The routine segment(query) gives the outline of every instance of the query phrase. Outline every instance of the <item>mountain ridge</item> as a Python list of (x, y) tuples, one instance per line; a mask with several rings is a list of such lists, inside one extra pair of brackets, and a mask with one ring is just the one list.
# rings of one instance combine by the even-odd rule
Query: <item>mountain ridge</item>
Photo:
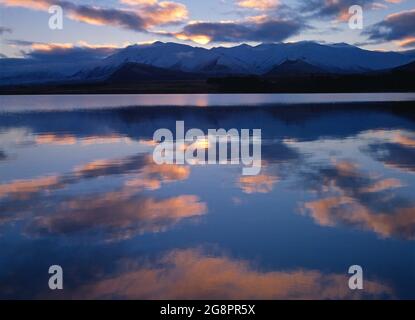
[(316, 71), (320, 69), (330, 73), (343, 74), (350, 74), (384, 70), (407, 64), (415, 60), (412, 55), (396, 52), (382, 52), (365, 50), (345, 43), (329, 44), (322, 44), (310, 41), (304, 41), (292, 43), (265, 43), (254, 46), (243, 44), (232, 47), (214, 47), (209, 49), (171, 42), (162, 42), (158, 41), (151, 44), (137, 44), (118, 49), (112, 54), (101, 59), (86, 61), (62, 62), (61, 64), (55, 60), (51, 62), (26, 59), (0, 59), (0, 66), (2, 70), (0, 77), (0, 85), (15, 85), (29, 83), (56, 82), (103, 81), (110, 78), (113, 73), (127, 63), (134, 63), (163, 69), (167, 69), (177, 72), (203, 75), (207, 77), (238, 75), (248, 75), (263, 76), (278, 68), (287, 61), (302, 61), (303, 67), (298, 70), (300, 74), (304, 72), (305, 64)]

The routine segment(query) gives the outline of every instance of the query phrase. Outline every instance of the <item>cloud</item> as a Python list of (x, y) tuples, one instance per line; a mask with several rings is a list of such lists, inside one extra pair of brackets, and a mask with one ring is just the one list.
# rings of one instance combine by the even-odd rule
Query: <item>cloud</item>
[(12, 29), (10, 28), (0, 26), (0, 35), (3, 35), (5, 33), (12, 33)]
[(100, 135), (95, 136), (93, 135), (82, 138), (79, 138), (74, 135), (68, 134), (57, 135), (52, 133), (44, 133), (46, 134), (36, 135), (34, 138), (35, 143), (39, 145), (49, 144), (50, 145), (73, 145), (77, 144), (81, 145), (108, 144), (125, 142), (127, 143), (131, 141), (128, 137), (119, 136), (115, 134), (106, 135), (98, 136)]
[(332, 273), (323, 273), (317, 270), (260, 271), (251, 266), (247, 261), (235, 259), (222, 255), (207, 254), (200, 249), (183, 249), (171, 251), (155, 261), (145, 263), (125, 262), (114, 275), (87, 284), (67, 293), (74, 298), (81, 299), (183, 299), (230, 299), (235, 300), (270, 299), (274, 300), (283, 299), (353, 299), (360, 298), (393, 297), (393, 291), (390, 287), (378, 281), (371, 279), (365, 279), (365, 290), (352, 291), (348, 288), (348, 275)]
[(157, 0), (120, 0), (121, 3), (134, 6), (136, 5), (140, 6), (141, 5), (154, 5), (159, 1)]
[(23, 40), (12, 39), (6, 41), (7, 44), (14, 47), (30, 48), (21, 50), (21, 53), (27, 58), (32, 58), (38, 60), (65, 62), (66, 61), (71, 62), (75, 60), (92, 60), (104, 58), (114, 53), (121, 48), (114, 44), (90, 44), (84, 41), (80, 41), (76, 44), (70, 43), (53, 43), (35, 42)]
[(346, 21), (350, 17), (349, 10), (350, 7), (356, 5), (360, 5), (361, 7), (370, 9), (377, 0), (303, 0), (300, 6), (300, 10), (306, 13), (310, 13), (315, 17), (330, 18), (334, 17), (340, 21)]
[(371, 26), (364, 34), (368, 35), (370, 41), (380, 42), (395, 41), (397, 42), (397, 44), (403, 47), (409, 47), (415, 45), (415, 9), (389, 15), (382, 21)]
[[(58, 5), (62, 7), (64, 12), (70, 19), (94, 25), (109, 25), (142, 32), (146, 32), (152, 27), (180, 22), (187, 19), (188, 12), (186, 7), (182, 4), (165, 1), (161, 2), (147, 1), (135, 1), (141, 6), (132, 8), (107, 8), (95, 6), (76, 4), (68, 1), (56, 0), (3, 0), (2, 4), (6, 6), (21, 7), (36, 10), (47, 10), (52, 5)], [(131, 0), (123, 3), (131, 4)]]
[(0, 198), (3, 198), (7, 196), (11, 196), (16, 198), (23, 199), (29, 197), (31, 194), (39, 192), (41, 190), (56, 188), (60, 186), (59, 180), (57, 176), (45, 176), (47, 177), (42, 177), (24, 180), (15, 180), (11, 182), (7, 183), (0, 184)]
[(181, 32), (175, 34), (176, 38), (183, 40), (190, 40), (201, 44), (205, 44), (211, 42), (240, 42), (244, 41), (267, 42), (279, 42), (297, 34), (306, 27), (304, 23), (298, 20), (290, 20), (270, 18), (266, 16), (257, 16), (241, 21), (209, 22), (192, 22), (185, 26)]
[(279, 3), (279, 0), (236, 0), (236, 2), (239, 7), (251, 9), (261, 10), (265, 10), (272, 9), (278, 7)]

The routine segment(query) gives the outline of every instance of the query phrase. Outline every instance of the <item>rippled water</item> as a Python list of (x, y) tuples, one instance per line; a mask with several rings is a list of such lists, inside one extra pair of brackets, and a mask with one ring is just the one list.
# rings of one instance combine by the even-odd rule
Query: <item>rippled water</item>
[[(38, 108), (21, 108), (16, 104), (8, 109), (3, 96), (2, 105), (8, 111), (0, 114), (0, 298), (123, 298), (132, 299), (189, 298), (296, 299), (415, 298), (415, 103), (332, 105), (314, 104), (273, 108), (258, 106), (248, 109), (241, 106), (211, 108), (183, 107), (145, 107), (93, 109), (60, 108), (58, 101), (53, 109), (50, 101), (38, 104)], [(156, 165), (152, 159), (154, 131), (159, 128), (175, 128), (175, 120), (184, 120), (186, 128), (237, 128), (262, 129), (262, 170), (259, 176), (241, 176), (241, 167), (236, 165)], [(364, 291), (351, 291), (348, 287), (348, 267), (357, 264), (364, 268)], [(57, 264), (64, 269), (64, 291), (48, 290), (48, 267)]]

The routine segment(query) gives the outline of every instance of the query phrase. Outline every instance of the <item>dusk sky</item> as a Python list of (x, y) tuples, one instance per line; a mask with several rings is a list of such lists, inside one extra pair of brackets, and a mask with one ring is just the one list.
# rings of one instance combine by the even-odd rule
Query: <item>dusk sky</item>
[[(320, 42), (345, 42), (369, 49), (384, 50), (406, 50), (415, 48), (415, 0), (211, 0), (185, 0), (169, 1), (147, 0), (107, 0), (103, 1), (55, 0), (0, 0), (0, 57), (18, 57), (29, 56), (37, 51), (70, 50), (76, 47), (85, 47), (89, 49), (105, 50), (137, 43), (152, 42), (156, 40), (177, 42), (206, 47), (219, 46), (229, 46), (245, 43), (253, 45), (264, 42), (292, 42), (304, 40), (312, 40)], [(357, 4), (364, 8), (364, 26), (362, 30), (351, 30), (348, 25), (348, 7)], [(49, 17), (48, 8), (55, 4), (63, 7), (64, 19), (62, 30), (51, 30), (48, 25)]]

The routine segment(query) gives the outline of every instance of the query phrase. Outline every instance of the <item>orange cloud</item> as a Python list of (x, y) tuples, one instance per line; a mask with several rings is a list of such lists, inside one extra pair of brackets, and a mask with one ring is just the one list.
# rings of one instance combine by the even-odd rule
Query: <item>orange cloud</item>
[[(394, 135), (393, 134), (392, 141), (399, 144), (400, 144), (404, 146), (411, 147), (415, 147), (415, 138), (399, 132)], [(415, 38), (414, 39), (415, 41)]]
[(271, 300), (286, 299), (354, 299), (365, 297), (393, 296), (393, 290), (388, 286), (377, 281), (365, 280), (365, 291), (351, 291), (347, 286), (348, 280), (347, 275), (339, 274), (324, 274), (319, 271), (310, 270), (278, 271), (263, 272), (256, 270), (246, 261), (232, 259), (225, 256), (217, 256), (207, 255), (197, 249), (171, 251), (153, 265), (147, 264), (123, 271), (118, 274), (84, 286), (69, 294), (78, 299), (110, 299), (115, 297), (125, 299), (223, 299), (240, 300), (263, 299)]
[(278, 178), (274, 176), (261, 174), (263, 175), (251, 176), (244, 176), (240, 177), (239, 181), (239, 185), (243, 192), (248, 194), (255, 193), (268, 193), (272, 191), (274, 185), (278, 180)]
[(380, 192), (386, 190), (390, 190), (390, 189), (402, 187), (403, 185), (401, 181), (397, 179), (383, 179), (385, 180), (376, 181), (373, 185), (366, 187), (360, 189), (360, 192), (367, 193), (373, 193)]
[(47, 1), (43, 1), (41, 0), (37, 1), (33, 0), (1, 0), (1, 4), (6, 6), (21, 7), (27, 8), (35, 10), (48, 10), (49, 8), (52, 4)]
[(146, 16), (149, 20), (148, 22), (149, 26), (161, 25), (171, 23), (185, 21), (188, 17), (188, 12), (186, 6), (174, 2), (170, 2), (164, 1), (165, 2), (160, 2), (156, 5), (144, 8), (142, 14)]
[(107, 235), (107, 240), (115, 241), (129, 238), (135, 235), (147, 232), (162, 232), (171, 227), (183, 219), (202, 216), (207, 212), (207, 205), (200, 201), (198, 197), (193, 195), (183, 195), (161, 200), (144, 197), (134, 197), (127, 189), (119, 192), (112, 192), (96, 197), (87, 197), (64, 202), (57, 208), (55, 213), (51, 215), (45, 215), (37, 217), (28, 228), (28, 234), (40, 234), (44, 233), (57, 234), (68, 234), (81, 232), (87, 230), (104, 230)]
[(79, 138), (73, 135), (63, 134), (65, 135), (57, 135), (50, 133), (45, 133), (47, 134), (36, 135), (34, 140), (36, 144), (43, 144), (66, 145), (71, 145), (78, 144), (85, 145), (104, 144), (108, 144), (124, 142), (128, 142), (132, 141), (129, 138), (116, 135), (100, 136), (88, 136), (83, 138)]
[(186, 180), (190, 174), (190, 169), (188, 166), (172, 165), (165, 164), (161, 165), (154, 164), (150, 159), (147, 159), (147, 164), (142, 168), (140, 173), (137, 177), (126, 182), (125, 186), (128, 188), (153, 190), (159, 189), (163, 183)]
[(121, 3), (129, 5), (153, 5), (157, 3), (159, 1), (157, 0), (120, 0)]
[(33, 43), (31, 46), (33, 50), (44, 51), (50, 51), (58, 49), (64, 49), (62, 50), (73, 48), (74, 46), (73, 44), (69, 43), (48, 43), (50, 44), (44, 43)]
[(212, 39), (209, 36), (201, 34), (199, 35), (195, 34), (191, 35), (187, 35), (183, 33), (179, 33), (175, 35), (177, 39), (185, 41), (192, 41), (199, 44), (204, 45), (210, 43)]
[(349, 20), (351, 16), (351, 14), (350, 14), (348, 9), (345, 9), (341, 11), (340, 12), (337, 17), (337, 20), (341, 22), (345, 22), (349, 21)]
[(279, 5), (279, 0), (237, 0), (237, 5), (244, 8), (254, 9), (261, 10), (266, 10), (270, 9), (275, 8)]
[(95, 171), (108, 169), (110, 167), (116, 166), (121, 164), (121, 160), (97, 159), (84, 165), (78, 166), (74, 169), (75, 174), (79, 176), (80, 175), (85, 175), (87, 174)]
[(347, 161), (338, 161), (340, 162), (335, 162), (335, 169), (342, 175), (356, 175), (358, 174), (357, 169), (358, 171), (358, 165), (355, 163), (354, 163)]
[(36, 10), (47, 11), (50, 6), (54, 5), (58, 5), (62, 7), (64, 12), (70, 19), (94, 25), (109, 25), (133, 30), (146, 32), (148, 28), (161, 25), (180, 22), (186, 20), (188, 16), (188, 12), (186, 6), (180, 3), (165, 1), (160, 2), (156, 1), (137, 1), (127, 0), (122, 3), (132, 5), (130, 4), (138, 5), (138, 7), (131, 7), (135, 10), (122, 8), (110, 8), (78, 4), (67, 1), (57, 0), (2, 0), (2, 4), (6, 6), (21, 7)]
[(408, 37), (402, 40), (397, 41), (395, 42), (399, 45), (398, 46), (402, 47), (406, 47), (413, 46), (415, 45), (415, 37)]
[(359, 203), (348, 197), (340, 196), (318, 200), (306, 203), (304, 207), (309, 210), (310, 214), (317, 223), (323, 226), (335, 226), (339, 224), (348, 225), (355, 225), (374, 232), (385, 238), (393, 236), (401, 237), (412, 240), (415, 239), (415, 207), (403, 208), (396, 208), (390, 213), (381, 213), (372, 211), (367, 207)]
[(9, 195), (20, 198), (25, 198), (34, 193), (40, 192), (51, 187), (55, 187), (59, 184), (59, 180), (57, 176), (51, 176), (47, 177), (43, 177), (31, 179), (23, 180), (15, 180), (8, 183), (0, 184), (0, 198)]
[(75, 176), (81, 177), (98, 175), (113, 171), (121, 173), (125, 173), (125, 170), (136, 173), (136, 176), (132, 179), (128, 180), (124, 185), (128, 188), (132, 188), (136, 191), (144, 189), (153, 190), (159, 189), (163, 183), (168, 183), (176, 181), (186, 180), (190, 174), (190, 170), (189, 166), (171, 165), (166, 164), (160, 165), (155, 164), (151, 156), (144, 156), (140, 159), (117, 159), (113, 160), (105, 159), (98, 159), (81, 166), (77, 166), (74, 171)]
[(310, 215), (318, 225), (333, 227), (339, 225), (353, 226), (374, 232), (382, 237), (397, 237), (407, 239), (415, 239), (415, 207), (395, 195), (391, 190), (405, 186), (400, 180), (392, 178), (382, 179), (373, 174), (367, 175), (357, 170), (357, 165), (348, 161), (334, 162), (333, 168), (328, 168), (318, 172), (315, 181), (318, 194), (322, 194), (322, 198), (314, 201), (306, 202), (302, 208), (302, 213)]
[(77, 138), (71, 135), (59, 135), (59, 136), (52, 134), (42, 134), (44, 135), (39, 135), (35, 137), (35, 140), (36, 144), (47, 144), (68, 145), (72, 145), (77, 143)]

